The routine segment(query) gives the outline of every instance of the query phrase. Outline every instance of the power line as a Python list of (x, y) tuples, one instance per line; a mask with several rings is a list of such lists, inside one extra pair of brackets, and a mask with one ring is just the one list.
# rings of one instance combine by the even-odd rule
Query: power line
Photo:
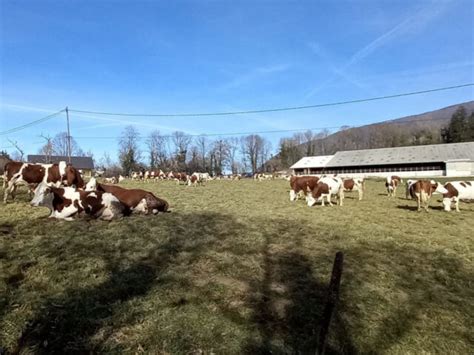
[[(285, 133), (297, 132), (310, 131), (316, 131), (338, 129), (346, 125), (341, 125), (339, 126), (329, 126), (309, 128), (292, 129), (282, 130), (276, 130), (241, 132), (213, 133), (191, 134), (187, 134), (187, 136), (194, 137), (204, 137), (227, 136), (237, 136), (241, 135), (262, 134)], [(446, 118), (431, 118), (429, 119), (419, 119), (403, 121), (381, 121), (373, 123), (370, 123), (359, 126), (348, 126), (348, 129), (358, 128), (366, 126), (381, 125), (389, 125), (412, 124), (416, 124), (422, 122), (429, 122), (446, 120)], [(75, 136), (74, 139), (119, 139), (121, 136)], [(160, 137), (167, 138), (172, 138), (174, 135), (160, 135)], [(139, 137), (139, 139), (147, 139), (147, 137)]]
[(0, 135), (5, 135), (9, 134), (25, 129), (29, 127), (46, 121), (56, 116), (65, 111), (63, 108), (62, 110), (34, 121), (32, 121), (26, 124), (19, 126), (13, 128), (5, 131), (0, 132)]
[(242, 111), (217, 112), (203, 113), (178, 113), (162, 114), (118, 113), (111, 112), (93, 111), (73, 109), (69, 109), (70, 112), (93, 114), (102, 115), (119, 116), (142, 117), (183, 117), (222, 116), (231, 115), (250, 114), (263, 113), (287, 111), (300, 110), (350, 104), (381, 100), (416, 95), (462, 88), (465, 87), (474, 86), (474, 83), (467, 83), (454, 86), (444, 87), (425, 90), (376, 97), (336, 102), (324, 103), (311, 105), (276, 108), (261, 109)]

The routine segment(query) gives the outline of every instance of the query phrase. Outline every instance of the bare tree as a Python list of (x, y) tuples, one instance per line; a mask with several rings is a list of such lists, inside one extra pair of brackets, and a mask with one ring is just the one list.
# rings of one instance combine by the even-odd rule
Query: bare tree
[(207, 153), (208, 141), (206, 137), (204, 136), (199, 136), (196, 140), (197, 147), (199, 151), (199, 153), (201, 157), (201, 165), (200, 167), (203, 172), (207, 171), (207, 166), (206, 161)]
[[(53, 155), (66, 156), (68, 155), (68, 136), (67, 132), (61, 132), (56, 134), (52, 141), (53, 151)], [(85, 156), (85, 154), (80, 147), (73, 137), (71, 137), (71, 156)]]
[(232, 137), (227, 139), (228, 150), (229, 154), (229, 165), (233, 175), (238, 173), (238, 166), (237, 155), (239, 147), (239, 139), (236, 137)]
[(16, 141), (11, 141), (13, 140), (8, 139), (9, 143), (16, 149), (17, 155), (16, 154), (15, 158), (20, 158), (18, 159), (13, 159), (16, 160), (23, 161), (24, 157), (24, 152), (23, 150)]
[(141, 158), (141, 154), (138, 143), (140, 138), (140, 134), (134, 126), (126, 126), (119, 140), (119, 157), (121, 165), (125, 174), (130, 175), (131, 171), (137, 168), (139, 164)]
[(186, 159), (188, 148), (192, 140), (192, 137), (181, 131), (177, 131), (172, 133), (172, 139), (175, 149), (175, 154), (176, 168), (179, 170), (186, 170)]
[(263, 153), (264, 149), (264, 138), (258, 135), (250, 135), (241, 138), (241, 145), (244, 164), (247, 168), (247, 166), (251, 169), (252, 173), (256, 173), (258, 170), (259, 164), (262, 160), (261, 157)]
[(42, 134), (40, 136), (47, 141), (46, 142), (39, 150), (38, 153), (45, 156), (45, 163), (50, 163), (51, 161), (51, 156), (53, 153), (53, 146), (52, 139), (49, 135), (47, 136), (46, 136)]
[(147, 140), (147, 144), (149, 153), (150, 162), (150, 166), (152, 169), (158, 167), (163, 168), (168, 165), (167, 142), (167, 137), (163, 136), (158, 130), (154, 130), (156, 131), (151, 132)]
[(213, 150), (213, 155), (215, 159), (215, 163), (214, 172), (217, 175), (223, 174), (222, 173), (225, 165), (228, 159), (229, 153), (229, 149), (227, 141), (221, 138), (219, 138), (214, 142), (212, 152)]

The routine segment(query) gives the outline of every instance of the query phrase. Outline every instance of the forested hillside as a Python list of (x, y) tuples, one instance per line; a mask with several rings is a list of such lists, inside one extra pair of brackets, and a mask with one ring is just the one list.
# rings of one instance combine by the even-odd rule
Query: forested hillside
[(278, 154), (268, 162), (267, 169), (278, 169), (287, 168), (304, 156), (329, 155), (342, 150), (351, 150), (392, 147), (443, 143), (452, 141), (446, 129), (456, 111), (462, 106), (467, 121), (474, 111), (474, 100), (433, 111), (360, 127), (343, 127), (336, 133), (321, 132), (317, 134), (309, 131), (304, 133), (297, 133), (290, 137), (281, 140)]

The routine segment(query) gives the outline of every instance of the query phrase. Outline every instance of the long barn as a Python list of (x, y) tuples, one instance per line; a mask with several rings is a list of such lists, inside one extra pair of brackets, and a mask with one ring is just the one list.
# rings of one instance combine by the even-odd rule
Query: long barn
[(440, 176), (474, 176), (474, 141), (473, 142), (459, 143), (413, 146), (390, 148), (356, 150), (348, 151), (341, 151), (331, 156), (305, 157), (290, 167), (296, 175), (311, 174), (339, 174), (347, 176), (378, 176), (383, 177), (394, 174), (407, 177)]

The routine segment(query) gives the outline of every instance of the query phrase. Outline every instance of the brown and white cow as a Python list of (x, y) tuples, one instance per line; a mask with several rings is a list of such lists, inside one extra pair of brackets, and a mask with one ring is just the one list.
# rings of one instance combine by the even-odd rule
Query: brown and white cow
[(443, 194), (443, 205), (445, 211), (451, 211), (451, 203), (454, 202), (456, 211), (460, 213), (459, 204), (459, 200), (474, 200), (474, 181), (453, 181), (451, 182), (447, 182), (443, 187), (448, 191)]
[(35, 194), (30, 204), (35, 207), (42, 206), (49, 208), (51, 212), (49, 217), (67, 220), (72, 220), (74, 216), (78, 216), (86, 214), (95, 218), (100, 218), (104, 220), (110, 220), (116, 218), (120, 218), (123, 214), (124, 207), (116, 197), (111, 194), (97, 191), (85, 191), (70, 187), (59, 188), (51, 186), (42, 181), (35, 189)]
[(332, 206), (331, 197), (334, 194), (338, 199), (338, 203), (341, 207), (343, 205), (344, 193), (344, 188), (342, 179), (338, 177), (322, 177), (311, 191), (311, 192), (307, 194), (306, 198), (308, 206), (313, 206), (319, 200), (321, 200), (323, 206), (325, 206), (324, 199), (325, 197), (330, 206)]
[(385, 185), (387, 189), (388, 195), (390, 197), (395, 197), (397, 188), (403, 181), (400, 177), (396, 176), (389, 176), (386, 178), (386, 182)]
[(14, 199), (17, 186), (20, 185), (27, 185), (31, 188), (36, 187), (39, 183), (43, 182), (49, 185), (58, 187), (63, 185), (70, 186), (74, 186), (78, 188), (84, 188), (84, 182), (78, 170), (71, 165), (66, 164), (66, 162), (61, 162), (58, 164), (32, 164), (12, 161), (6, 164), (4, 174), (4, 184), (5, 188), (4, 195), (4, 203), (6, 203), (9, 195)]
[(156, 214), (159, 212), (167, 212), (169, 207), (168, 202), (155, 196), (153, 193), (140, 189), (127, 189), (117, 186), (108, 185), (97, 183), (93, 177), (88, 183), (86, 187), (86, 191), (95, 191), (111, 193), (113, 195), (125, 206), (124, 214), (127, 215), (132, 213), (142, 213), (147, 214), (151, 213)]
[(320, 177), (314, 176), (291, 176), (290, 181), (290, 201), (294, 201), (297, 200), (299, 195), (305, 196), (308, 191), (312, 191), (316, 186)]
[(363, 196), (365, 188), (364, 179), (360, 178), (346, 178), (348, 179), (343, 179), (343, 183), (344, 191), (347, 192), (358, 191), (359, 201), (363, 199)]
[(188, 180), (188, 175), (184, 172), (177, 173), (174, 173), (174, 180), (178, 182), (177, 183), (178, 185), (182, 183), (183, 183), (185, 186)]
[(422, 206), (428, 213), (429, 201), (433, 193), (437, 193), (444, 194), (447, 192), (446, 188), (441, 184), (433, 180), (418, 180), (412, 183), (409, 187), (409, 192), (411, 197), (417, 201), (417, 210), (420, 211)]

